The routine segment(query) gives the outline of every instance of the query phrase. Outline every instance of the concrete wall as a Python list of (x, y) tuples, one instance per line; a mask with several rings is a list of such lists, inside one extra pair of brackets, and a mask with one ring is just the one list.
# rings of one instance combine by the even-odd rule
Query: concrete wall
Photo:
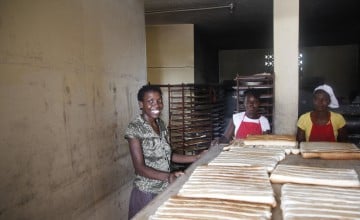
[(299, 0), (289, 0), (285, 1), (281, 0), (274, 0), (274, 66), (275, 78), (274, 119), (273, 133), (278, 134), (296, 134), (296, 123), (298, 116), (299, 79), (298, 62), (299, 48), (298, 44), (299, 40)]
[(0, 219), (127, 219), (127, 206), (133, 170), (127, 144), (123, 137), (123, 132), (127, 124), (138, 112), (136, 93), (139, 87), (146, 82), (145, 33), (143, 0), (128, 1), (34, 0), (1, 0), (0, 5), (0, 166)]
[(181, 24), (177, 25), (150, 25), (146, 26), (147, 57), (147, 61), (148, 81), (153, 84), (171, 84), (190, 83), (194, 83), (194, 28), (192, 24)]
[(219, 82), (226, 80), (234, 80), (237, 74), (245, 76), (248, 75), (265, 72), (266, 69), (264, 64), (265, 60), (264, 56), (269, 53), (267, 49), (246, 49), (242, 50), (223, 50), (219, 51)]
[(219, 82), (219, 63), (218, 48), (214, 47), (208, 40), (208, 36), (203, 36), (195, 29), (194, 43), (195, 41), (194, 50), (194, 80), (196, 84), (203, 84), (210, 83), (215, 84)]

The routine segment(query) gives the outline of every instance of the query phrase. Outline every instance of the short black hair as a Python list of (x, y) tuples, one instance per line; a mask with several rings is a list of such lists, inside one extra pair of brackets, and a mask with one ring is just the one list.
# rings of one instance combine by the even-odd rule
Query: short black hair
[(141, 87), (138, 92), (137, 97), (138, 101), (143, 101), (145, 93), (150, 92), (158, 92), (162, 97), (162, 92), (159, 86), (149, 85), (145, 85)]
[(260, 100), (260, 94), (258, 90), (253, 89), (249, 89), (244, 92), (244, 97), (248, 96), (252, 96), (254, 97), (258, 100)]

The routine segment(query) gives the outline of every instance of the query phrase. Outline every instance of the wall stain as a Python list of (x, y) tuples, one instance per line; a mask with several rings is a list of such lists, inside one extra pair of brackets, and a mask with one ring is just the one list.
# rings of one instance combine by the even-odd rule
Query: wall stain
[(71, 95), (71, 91), (69, 86), (67, 86), (69, 85), (65, 86), (65, 94), (66, 104), (71, 105), (72, 104)]
[(114, 138), (115, 136), (115, 140), (119, 139), (118, 138), (118, 135), (116, 131), (115, 130)]
[(0, 210), (0, 216), (3, 215), (6, 210), (7, 209), (4, 209)]
[(35, 193), (31, 192), (29, 194), (25, 194), (21, 196), (20, 200), (17, 204), (16, 206), (20, 206), (18, 207), (24, 206), (28, 203), (35, 198)]
[(134, 111), (134, 109), (132, 109), (132, 100), (129, 99), (133, 96), (132, 95), (131, 92), (129, 88), (130, 87), (126, 87), (125, 89), (126, 97), (125, 95), (127, 102), (128, 112), (130, 113)]
[(118, 114), (117, 103), (117, 89), (115, 83), (114, 83), (110, 86), (112, 87), (113, 97), (114, 113), (114, 114), (117, 118)]
[(38, 82), (29, 82), (27, 83), (31, 86), (35, 86), (38, 85)]
[(46, 100), (44, 103), (45, 107), (45, 108), (46, 113), (49, 109), (49, 104)]
[(49, 187), (50, 191), (53, 192), (60, 190), (61, 188), (65, 188), (70, 185), (73, 184), (74, 180), (70, 179), (70, 177), (68, 177), (60, 180), (56, 180), (56, 181), (52, 179), (50, 182)]
[(63, 95), (63, 118), (64, 122), (65, 140), (66, 148), (67, 148), (70, 155), (72, 161), (71, 149), (72, 145), (71, 147), (72, 142), (71, 137), (72, 133), (70, 123), (71, 122), (70, 113), (71, 113), (69, 109), (70, 108), (68, 104), (70, 97), (70, 88), (67, 84), (66, 82), (66, 78), (64, 76), (63, 83), (63, 90), (64, 88)]
[(97, 117), (96, 113), (97, 115), (96, 106), (96, 97), (100, 98), (100, 94), (99, 91), (95, 85), (94, 83), (92, 86), (93, 95), (92, 93), (92, 104), (93, 114), (93, 118), (96, 126), (97, 122), (97, 118), (96, 115)]
[(96, 88), (96, 94), (99, 99), (100, 97), (100, 92), (98, 88)]
[(66, 112), (64, 107), (63, 112), (63, 119), (65, 127), (66, 127), (67, 123), (67, 117)]
[(70, 88), (71, 87), (67, 86), (65, 88), (66, 93), (69, 94), (70, 94)]
[(76, 164), (77, 164), (76, 161), (74, 154), (77, 152), (77, 145), (75, 144), (73, 144), (70, 149), (71, 164), (72, 170), (76, 172), (77, 173), (78, 173), (77, 170), (78, 170)]

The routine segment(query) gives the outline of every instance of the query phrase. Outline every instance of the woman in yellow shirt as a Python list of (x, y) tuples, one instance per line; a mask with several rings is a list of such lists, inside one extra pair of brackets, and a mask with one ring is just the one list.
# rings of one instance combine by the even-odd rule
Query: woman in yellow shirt
[(314, 90), (313, 96), (313, 100), (314, 110), (301, 115), (297, 123), (297, 139), (299, 142), (304, 141), (312, 141), (345, 142), (347, 141), (346, 122), (344, 118), (341, 114), (330, 111), (329, 108), (338, 108), (339, 106), (338, 102), (335, 96), (331, 87), (325, 84), (318, 87)]

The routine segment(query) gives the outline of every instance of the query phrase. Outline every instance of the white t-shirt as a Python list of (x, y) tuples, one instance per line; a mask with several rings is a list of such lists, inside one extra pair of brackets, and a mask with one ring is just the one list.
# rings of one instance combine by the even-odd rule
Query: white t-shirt
[(234, 132), (235, 137), (238, 130), (240, 126), (242, 121), (248, 122), (259, 123), (260, 120), (260, 122), (261, 128), (263, 132), (270, 130), (270, 125), (268, 119), (264, 116), (260, 116), (260, 118), (258, 119), (254, 119), (248, 118), (245, 114), (245, 112), (241, 112), (239, 113), (233, 114), (233, 122), (235, 127)]

